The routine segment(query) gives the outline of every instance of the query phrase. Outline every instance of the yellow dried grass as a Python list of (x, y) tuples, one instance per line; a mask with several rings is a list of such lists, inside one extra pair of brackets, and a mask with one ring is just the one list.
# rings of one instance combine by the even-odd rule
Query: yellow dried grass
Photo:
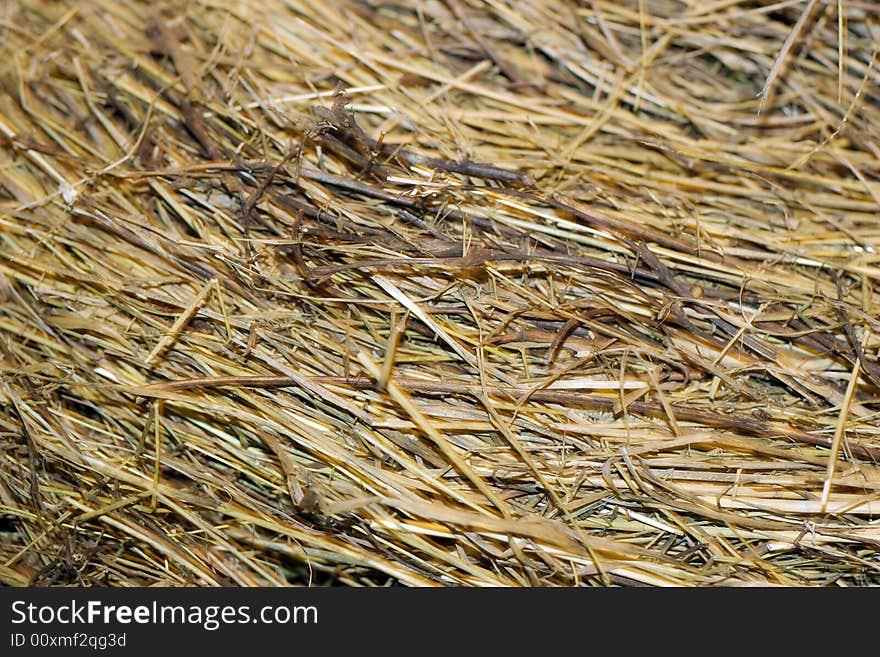
[(495, 1), (325, 3), (272, 0), (169, 3), (17, 1), (0, 8), (0, 581), (9, 585), (217, 585), (476, 586), (877, 584), (880, 498), (876, 292), (878, 283), (878, 9), (865, 2)]

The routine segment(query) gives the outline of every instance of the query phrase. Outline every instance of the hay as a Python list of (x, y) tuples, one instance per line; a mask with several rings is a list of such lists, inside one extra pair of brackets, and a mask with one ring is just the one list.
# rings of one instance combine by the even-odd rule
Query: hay
[(610, 585), (880, 584), (880, 448), (877, 286), (880, 120), (877, 61), (878, 9), (873, 2), (476, 1), (303, 2), (218, 0), (170, 4), (20, 0), (0, 8), (0, 405), (0, 581), (10, 585)]

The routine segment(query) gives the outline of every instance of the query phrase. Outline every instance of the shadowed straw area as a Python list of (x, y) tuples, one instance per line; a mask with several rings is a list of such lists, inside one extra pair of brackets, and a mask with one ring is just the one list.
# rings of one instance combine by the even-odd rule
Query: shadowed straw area
[(183, 3), (13, 0), (0, 8), (0, 581), (9, 585), (344, 585), (348, 586), (865, 585), (880, 584), (880, 446), (877, 293), (880, 95), (875, 46), (880, 35), (880, 7), (865, 1), (710, 2), (665, 0), (341, 2), (203, 0)]

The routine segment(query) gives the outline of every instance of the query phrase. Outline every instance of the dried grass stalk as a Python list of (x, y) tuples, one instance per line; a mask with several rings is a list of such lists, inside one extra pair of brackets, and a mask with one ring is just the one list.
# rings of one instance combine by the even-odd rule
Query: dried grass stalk
[(868, 2), (686, 3), (671, 0), (329, 3), (269, 0), (174, 3), (18, 0), (0, 7), (0, 582), (10, 585), (285, 585), (408, 586), (745, 585), (867, 585), (880, 583), (880, 447), (877, 294), (880, 119), (876, 55), (878, 8)]

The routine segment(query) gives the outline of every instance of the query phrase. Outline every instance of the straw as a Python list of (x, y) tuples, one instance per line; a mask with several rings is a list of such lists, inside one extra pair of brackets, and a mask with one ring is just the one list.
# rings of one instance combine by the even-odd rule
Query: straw
[(880, 584), (880, 373), (877, 311), (880, 177), (876, 7), (864, 2), (693, 3), (630, 1), (279, 2), (146, 3), (17, 1), (0, 11), (0, 583), (13, 586), (388, 586), (867, 586)]

